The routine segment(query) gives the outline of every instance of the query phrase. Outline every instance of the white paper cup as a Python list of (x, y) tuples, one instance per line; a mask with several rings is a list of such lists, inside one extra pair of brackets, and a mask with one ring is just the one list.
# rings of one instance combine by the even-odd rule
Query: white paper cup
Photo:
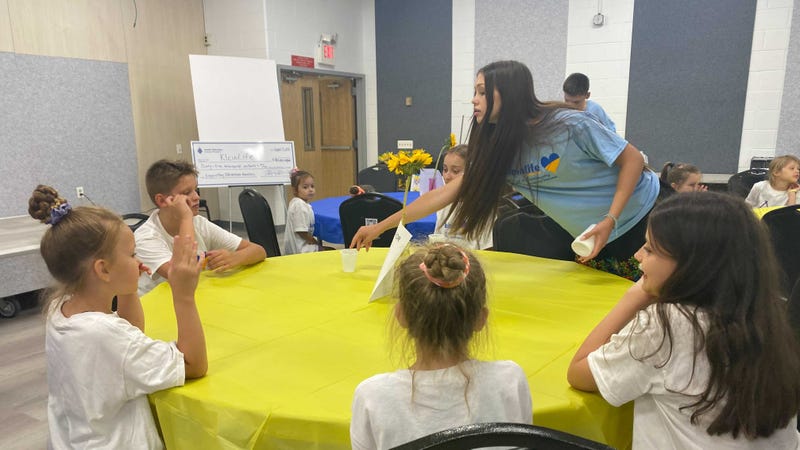
[(429, 234), (428, 237), (428, 242), (432, 244), (434, 243), (445, 242), (447, 239), (446, 235), (442, 234)]
[(341, 252), (343, 272), (354, 272), (356, 267), (357, 258), (358, 250), (354, 249), (341, 249), (340, 254)]
[(581, 257), (585, 257), (592, 253), (595, 243), (595, 237), (593, 236), (585, 240), (581, 240), (582, 236), (592, 230), (595, 226), (595, 224), (592, 224), (585, 230), (572, 242), (571, 247), (574, 252)]

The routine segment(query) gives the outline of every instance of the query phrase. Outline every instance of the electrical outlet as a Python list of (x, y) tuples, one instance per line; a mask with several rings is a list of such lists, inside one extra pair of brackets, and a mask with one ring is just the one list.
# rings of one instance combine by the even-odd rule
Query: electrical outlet
[(182, 154), (182, 145), (179, 143), (180, 144), (176, 144), (176, 150), (177, 154)]
[(401, 150), (406, 149), (413, 149), (413, 140), (397, 140), (397, 148)]
[(76, 194), (78, 198), (84, 198), (85, 194), (84, 192), (84, 188), (82, 186), (78, 186), (77, 188), (76, 186)]

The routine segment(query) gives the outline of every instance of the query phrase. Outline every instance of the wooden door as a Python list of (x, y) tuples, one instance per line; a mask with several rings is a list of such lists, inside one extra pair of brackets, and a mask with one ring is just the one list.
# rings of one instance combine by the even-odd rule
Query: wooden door
[(298, 168), (311, 172), (315, 179), (317, 199), (347, 194), (348, 188), (356, 181), (355, 115), (352, 80), (348, 78), (283, 72), (281, 83), (281, 100), (285, 139), (294, 141), (296, 158)]

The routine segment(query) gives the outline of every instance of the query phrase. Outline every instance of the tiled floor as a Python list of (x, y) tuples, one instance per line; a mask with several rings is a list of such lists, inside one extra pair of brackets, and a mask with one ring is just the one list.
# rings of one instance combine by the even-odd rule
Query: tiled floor
[(46, 404), (47, 400), (46, 366), (44, 351), (44, 318), (35, 304), (30, 304), (18, 316), (10, 319), (0, 319), (0, 353), (3, 359), (0, 365), (0, 448), (10, 450), (45, 449), (47, 444), (48, 432)]

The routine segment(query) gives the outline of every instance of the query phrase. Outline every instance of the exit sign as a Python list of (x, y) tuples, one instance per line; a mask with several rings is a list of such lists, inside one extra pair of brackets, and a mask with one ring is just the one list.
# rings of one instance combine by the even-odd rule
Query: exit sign
[(332, 66), (335, 64), (335, 46), (331, 44), (323, 43), (318, 45), (317, 54), (317, 59), (319, 63)]

